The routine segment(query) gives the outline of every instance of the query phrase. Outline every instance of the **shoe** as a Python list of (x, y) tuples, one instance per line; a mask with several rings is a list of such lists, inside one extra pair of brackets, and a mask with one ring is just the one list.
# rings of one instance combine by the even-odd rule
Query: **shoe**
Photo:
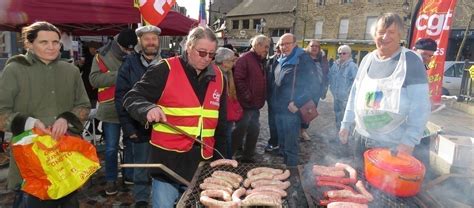
[(116, 195), (118, 192), (118, 188), (115, 182), (107, 182), (106, 185), (106, 190), (105, 188), (106, 195)]
[(270, 144), (266, 144), (268, 145), (264, 148), (265, 152), (271, 152), (280, 148), (279, 147), (278, 145), (274, 146)]
[(129, 178), (124, 178), (123, 181), (124, 184), (129, 185), (133, 185), (134, 184), (133, 180), (127, 179)]
[(311, 138), (307, 132), (306, 131), (302, 131), (300, 137), (301, 138), (305, 141), (310, 141), (311, 139)]
[(148, 202), (144, 201), (139, 201), (135, 203), (135, 208), (147, 208), (148, 206)]

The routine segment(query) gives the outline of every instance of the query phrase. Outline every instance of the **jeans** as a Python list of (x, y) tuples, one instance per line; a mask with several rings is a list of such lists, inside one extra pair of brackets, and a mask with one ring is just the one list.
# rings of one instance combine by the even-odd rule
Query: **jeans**
[(113, 182), (117, 181), (118, 169), (118, 151), (120, 135), (120, 124), (104, 122), (102, 122), (103, 134), (106, 145), (105, 156), (105, 177), (107, 182)]
[[(123, 152), (123, 163), (127, 164), (136, 163), (137, 163), (134, 158), (135, 158), (134, 153), (135, 155), (135, 152), (133, 148), (133, 142), (131, 142), (131, 140), (127, 138), (128, 139), (123, 138), (122, 141), (124, 147)], [(122, 171), (124, 179), (131, 180), (134, 178), (134, 168), (123, 168)]]
[(341, 127), (341, 123), (343, 119), (345, 110), (346, 109), (347, 101), (348, 100), (342, 100), (334, 98), (334, 104), (335, 120), (338, 133)]
[(276, 146), (278, 145), (278, 140), (276, 127), (275, 120), (275, 111), (271, 108), (273, 107), (270, 103), (268, 106), (268, 122), (270, 134), (270, 138), (268, 142), (269, 145)]
[[(148, 202), (150, 194), (150, 189), (148, 172), (148, 168), (135, 168), (133, 174), (134, 172), (133, 179), (134, 180), (133, 191), (134, 197), (136, 202), (143, 201)], [(147, 163), (148, 158), (149, 154), (149, 150), (151, 147), (147, 141), (142, 143), (132, 143), (134, 160), (134, 163), (142, 164)]]
[(152, 179), (152, 204), (153, 208), (172, 208), (177, 200), (180, 196), (186, 190), (186, 186), (182, 185), (172, 182), (168, 182), (156, 179)]
[(284, 163), (288, 166), (294, 166), (298, 165), (298, 160), (299, 144), (298, 140), (301, 122), (300, 117), (296, 114), (288, 112), (284, 112), (282, 113), (276, 114), (275, 119), (277, 129), (278, 139), (279, 147), (280, 145), (279, 152), (283, 155), (284, 159)]
[(232, 146), (232, 133), (234, 128), (235, 122), (231, 121), (227, 121), (226, 138), (226, 149), (227, 155), (225, 155), (227, 159), (231, 159), (233, 155)]
[(235, 154), (237, 150), (242, 148), (243, 141), (245, 136), (245, 142), (243, 150), (243, 158), (248, 159), (252, 159), (254, 154), (259, 133), (260, 126), (259, 121), (259, 117), (260, 113), (259, 110), (249, 109), (244, 109), (243, 116), (240, 121), (237, 122), (235, 128), (232, 133), (232, 152)]

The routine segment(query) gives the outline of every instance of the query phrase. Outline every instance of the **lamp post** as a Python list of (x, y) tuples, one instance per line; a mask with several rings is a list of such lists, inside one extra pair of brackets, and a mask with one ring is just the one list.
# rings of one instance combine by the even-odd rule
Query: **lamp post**
[(264, 33), (264, 29), (266, 25), (266, 20), (263, 18), (260, 19), (260, 24), (262, 32), (263, 35)]

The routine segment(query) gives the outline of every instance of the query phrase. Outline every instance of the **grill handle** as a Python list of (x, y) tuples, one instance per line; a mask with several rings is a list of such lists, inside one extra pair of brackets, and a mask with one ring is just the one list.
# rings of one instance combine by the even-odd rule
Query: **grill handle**
[(184, 184), (188, 187), (190, 187), (190, 182), (185, 179), (169, 168), (162, 164), (120, 164), (120, 167), (125, 168), (159, 168), (171, 176), (176, 179), (183, 184)]

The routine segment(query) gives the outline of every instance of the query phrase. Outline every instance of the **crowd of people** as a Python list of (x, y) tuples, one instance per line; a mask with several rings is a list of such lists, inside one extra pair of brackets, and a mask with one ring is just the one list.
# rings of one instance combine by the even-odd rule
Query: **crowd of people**
[[(338, 132), (333, 141), (336, 145), (351, 144), (355, 151), (354, 157), (360, 166), (363, 152), (371, 147), (388, 147), (409, 154), (417, 151), (430, 111), (428, 85), (424, 63), (428, 63), (437, 44), (426, 40), (418, 44), (420, 52), (412, 51), (400, 45), (403, 23), (398, 15), (389, 12), (378, 18), (372, 34), (377, 49), (365, 56), (359, 67), (352, 59), (351, 46), (341, 45), (337, 50), (338, 59), (329, 62), (318, 40), (310, 40), (306, 48), (298, 47), (296, 35), (289, 33), (283, 34), (275, 45), (271, 45), (271, 39), (263, 34), (252, 37), (250, 50), (242, 54), (236, 53), (232, 46), (218, 47), (217, 38), (211, 29), (200, 26), (193, 29), (188, 34), (183, 54), (161, 60), (159, 40), (161, 29), (155, 26), (142, 26), (135, 30), (125, 29), (102, 48), (91, 44), (90, 56), (85, 63), (91, 68), (83, 82), (77, 68), (59, 59), (60, 31), (48, 22), (38, 22), (24, 28), (22, 34), (28, 53), (12, 57), (8, 62), (0, 79), (0, 130), (11, 132), (15, 135), (34, 127), (49, 133), (56, 138), (65, 133), (78, 120), (84, 122), (88, 117), (90, 107), (97, 103), (96, 118), (102, 122), (102, 130), (105, 143), (105, 161), (106, 195), (115, 195), (118, 191), (118, 154), (120, 137), (124, 145), (124, 163), (161, 163), (190, 182), (200, 162), (226, 157), (246, 163), (255, 163), (255, 152), (260, 130), (260, 110), (267, 104), (270, 135), (265, 151), (281, 155), (286, 166), (294, 167), (300, 164), (298, 153), (300, 142), (312, 140), (306, 129), (311, 125), (302, 120), (300, 109), (311, 100), (317, 105), (330, 91), (334, 101), (335, 123)], [(136, 168), (123, 170), (123, 180), (132, 185), (136, 207), (172, 207), (186, 187), (181, 181), (159, 169)], [(42, 200), (21, 191), (21, 177), (11, 157), (8, 187), (18, 192), (14, 206), (39, 207), (79, 206), (75, 192), (59, 200)], [(85, 92), (87, 87), (97, 90), (97, 94)], [(270, 47), (274, 47), (275, 54), (268, 56)]]

